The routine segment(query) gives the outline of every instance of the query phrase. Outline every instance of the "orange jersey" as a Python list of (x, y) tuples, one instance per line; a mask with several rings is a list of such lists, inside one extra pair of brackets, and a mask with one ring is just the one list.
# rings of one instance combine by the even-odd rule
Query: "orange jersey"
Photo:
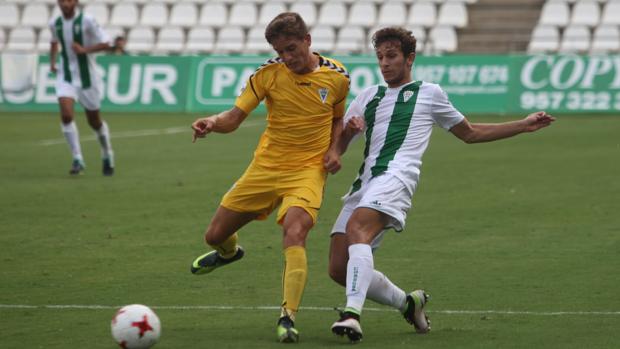
[(266, 129), (261, 137), (254, 155), (254, 162), (264, 167), (277, 169), (322, 168), (323, 164), (322, 159), (330, 144), (330, 138), (333, 118), (343, 118), (346, 100), (349, 89), (349, 75), (340, 62), (319, 56), (319, 67), (310, 73), (299, 75), (289, 70), (279, 58), (270, 59), (264, 64), (249, 78), (243, 91), (234, 104), (246, 113), (250, 113), (264, 98), (268, 113)]

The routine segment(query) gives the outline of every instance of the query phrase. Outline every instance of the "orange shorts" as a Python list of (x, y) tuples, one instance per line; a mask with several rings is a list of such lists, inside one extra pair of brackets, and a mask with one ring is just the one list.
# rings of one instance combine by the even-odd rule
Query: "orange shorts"
[(324, 169), (313, 168), (294, 170), (277, 170), (265, 168), (251, 163), (242, 176), (222, 198), (221, 206), (236, 212), (252, 212), (258, 214), (257, 220), (265, 220), (273, 210), (280, 205), (277, 215), (277, 221), (280, 225), (286, 213), (290, 207), (300, 207), (309, 213), (315, 224), (318, 216), (318, 211), (321, 206), (324, 186), (327, 174)]

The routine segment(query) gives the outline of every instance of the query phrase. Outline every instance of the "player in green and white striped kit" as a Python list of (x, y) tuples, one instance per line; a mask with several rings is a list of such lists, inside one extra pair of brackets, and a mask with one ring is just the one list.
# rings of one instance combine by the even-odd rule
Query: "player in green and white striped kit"
[[(392, 229), (402, 232), (420, 174), (421, 159), (428, 145), (433, 125), (438, 125), (467, 143), (486, 142), (509, 137), (525, 132), (531, 132), (547, 126), (556, 119), (543, 112), (534, 113), (521, 120), (495, 124), (471, 124), (450, 102), (446, 94), (439, 85), (420, 81), (412, 81), (411, 71), (415, 56), (416, 41), (411, 32), (401, 28), (392, 27), (379, 30), (373, 35), (373, 43), (381, 72), (388, 86), (373, 86), (366, 89), (356, 97), (350, 105), (345, 116), (345, 126), (341, 137), (340, 152), (344, 152), (352, 138), (363, 131), (365, 136), (364, 159), (357, 178), (345, 198), (343, 208), (332, 230), (331, 239), (329, 272), (333, 280), (346, 287), (347, 305), (339, 320), (332, 325), (332, 332), (342, 336), (346, 335), (353, 343), (362, 339), (360, 316), (366, 298), (398, 309), (419, 334), (430, 331), (430, 323), (423, 309), (430, 297), (422, 290), (416, 290), (407, 295), (404, 291), (395, 285), (382, 273), (374, 269), (373, 250), (379, 247), (385, 231)], [(411, 271), (422, 267), (416, 264)]]
[[(102, 81), (96, 69), (94, 53), (110, 49), (110, 38), (95, 21), (93, 17), (83, 13), (77, 9), (78, 0), (58, 0), (58, 4), (61, 10), (61, 15), (50, 20), (49, 27), (52, 33), (50, 60), (50, 68), (52, 72), (57, 74), (56, 93), (59, 103), (62, 123), (61, 128), (71, 150), (73, 159), (70, 175), (81, 174), (85, 167), (79, 139), (79, 133), (74, 120), (74, 103), (76, 99), (84, 107), (89, 124), (95, 132), (101, 146), (103, 162), (103, 174), (107, 176), (114, 175), (114, 156), (111, 145), (108, 124), (99, 115)], [(61, 47), (60, 56), (60, 67), (55, 66), (59, 43)]]

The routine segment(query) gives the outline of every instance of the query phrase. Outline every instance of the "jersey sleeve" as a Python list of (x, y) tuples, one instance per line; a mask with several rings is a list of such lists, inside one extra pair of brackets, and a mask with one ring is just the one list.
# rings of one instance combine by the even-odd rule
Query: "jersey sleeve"
[(344, 116), (345, 112), (346, 97), (341, 100), (341, 101), (336, 103), (334, 106), (333, 110), (334, 110), (333, 114), (334, 118), (341, 118)]
[(333, 109), (334, 118), (342, 118), (345, 114), (346, 100), (348, 95), (349, 89), (349, 81), (344, 76), (340, 79), (339, 94), (338, 99), (335, 103)]
[(56, 31), (55, 19), (53, 19), (48, 23), (48, 27), (51, 32), (50, 43), (57, 43), (59, 39)]
[(434, 85), (434, 90), (432, 98), (433, 102), (431, 110), (431, 115), (434, 121), (441, 127), (446, 130), (450, 129), (454, 126), (462, 121), (464, 117), (451, 103), (446, 92), (438, 85)]
[(239, 108), (248, 114), (257, 107), (266, 96), (269, 85), (273, 72), (267, 68), (259, 70), (250, 76), (246, 82), (245, 86), (235, 101), (235, 106)]
[[(364, 108), (361, 101), (362, 94), (360, 94), (350, 103), (345, 115), (343, 118), (343, 128), (346, 127), (346, 123), (353, 117), (357, 116), (358, 117), (364, 118)], [(358, 139), (363, 132), (360, 132), (351, 139), (350, 143), (352, 143)]]
[(350, 104), (348, 108), (344, 117), (343, 122), (345, 124), (353, 117), (355, 116), (364, 117), (364, 111), (359, 100), (361, 95), (358, 95)]
[(331, 61), (340, 69), (336, 70), (339, 72), (338, 77), (338, 98), (337, 98), (333, 108), (334, 114), (334, 118), (342, 118), (345, 114), (346, 102), (350, 87), (350, 79), (348, 73), (346, 69), (342, 63), (336, 60)]
[(84, 19), (86, 19), (88, 33), (90, 34), (96, 43), (107, 43), (111, 45), (112, 43), (110, 36), (103, 29), (92, 16), (85, 16)]

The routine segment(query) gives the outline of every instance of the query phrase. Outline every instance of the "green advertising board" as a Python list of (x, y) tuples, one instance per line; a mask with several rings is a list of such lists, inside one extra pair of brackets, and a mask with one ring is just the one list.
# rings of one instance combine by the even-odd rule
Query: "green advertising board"
[[(454, 105), (464, 112), (491, 113), (505, 112), (508, 101), (509, 64), (510, 58), (505, 56), (452, 56), (448, 57), (418, 57), (413, 70), (415, 79), (438, 83), (448, 92)], [(243, 87), (247, 79), (267, 57), (237, 57), (215, 56), (201, 58), (196, 62), (195, 74), (191, 75), (196, 79), (193, 88), (193, 98), (188, 98), (188, 110), (206, 112), (224, 108), (233, 104), (235, 97)], [(374, 56), (341, 56), (335, 58), (345, 64), (351, 78), (350, 99), (354, 98), (364, 89), (372, 85), (384, 83)]]
[[(453, 104), (464, 113), (491, 114), (512, 114), (538, 110), (559, 113), (617, 113), (620, 109), (620, 55), (589, 56), (569, 55), (546, 55), (534, 56), (512, 55), (456, 55), (452, 56), (417, 56), (413, 69), (413, 78), (440, 84), (449, 95)], [(100, 72), (103, 77), (103, 95), (102, 108), (108, 111), (159, 111), (205, 113), (213, 113), (230, 107), (249, 76), (269, 57), (265, 56), (100, 56), (97, 60)], [(54, 89), (55, 77), (49, 73), (49, 64), (46, 56), (41, 56), (38, 64), (35, 89), (17, 94), (0, 93), (0, 111), (57, 111)], [(346, 66), (351, 78), (350, 100), (368, 86), (384, 83), (374, 56), (336, 56)]]
[(539, 56), (521, 56), (513, 57), (514, 65), (513, 71), (514, 81), (510, 92), (512, 96), (508, 110), (520, 111), (543, 110), (570, 113), (596, 112), (601, 113), (618, 113), (620, 109), (620, 56), (616, 55), (585, 56), (573, 55), (552, 56), (541, 55)]
[[(190, 70), (193, 57), (121, 56), (108, 56), (104, 55), (97, 58), (98, 70), (103, 79), (102, 94), (102, 109), (109, 111), (165, 111), (184, 112), (185, 108)], [(55, 85), (56, 77), (50, 72), (48, 56), (40, 56), (36, 76), (36, 83), (34, 89), (15, 94), (5, 93), (0, 95), (0, 111), (58, 111), (55, 94)]]
[(261, 56), (238, 56), (234, 57), (226, 56), (210, 56), (208, 57), (196, 57), (193, 66), (192, 82), (188, 88), (188, 92), (191, 96), (187, 102), (187, 110), (205, 112), (215, 112), (229, 108), (233, 105), (236, 97), (242, 89), (250, 75), (269, 57)]
[(447, 56), (443, 57), (420, 57), (416, 59), (413, 70), (413, 79), (422, 80), (439, 84), (448, 94), (453, 105), (463, 113), (488, 113), (501, 114), (506, 113), (510, 98), (509, 87), (511, 81), (510, 70), (511, 56)]

